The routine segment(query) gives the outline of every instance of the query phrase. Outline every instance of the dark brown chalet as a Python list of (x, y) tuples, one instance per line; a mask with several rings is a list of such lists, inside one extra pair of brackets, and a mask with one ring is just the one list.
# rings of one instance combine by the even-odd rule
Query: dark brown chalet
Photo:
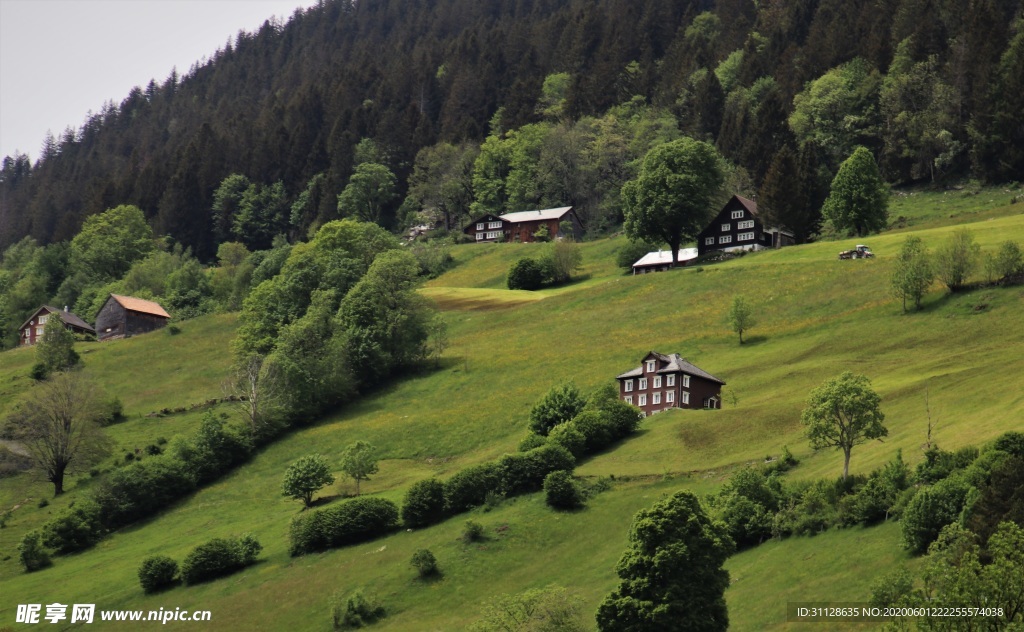
[(694, 408), (721, 409), (721, 389), (725, 382), (690, 363), (677, 354), (667, 355), (652, 351), (644, 357), (640, 367), (617, 376), (620, 399), (639, 407), (646, 416), (672, 408)]
[(95, 327), (98, 340), (102, 341), (120, 338), (125, 338), (155, 330), (164, 327), (171, 316), (157, 303), (142, 299), (111, 294), (97, 315)]
[(535, 241), (534, 234), (543, 226), (547, 227), (549, 236), (553, 239), (559, 237), (560, 225), (568, 221), (572, 227), (572, 237), (578, 239), (582, 237), (583, 227), (572, 206), (551, 209), (518, 212), (501, 215), (487, 214), (476, 219), (464, 228), (464, 233), (472, 237), (478, 242), (486, 241), (529, 242)]
[(77, 334), (95, 334), (94, 329), (87, 323), (79, 317), (65, 308), (63, 311), (55, 307), (43, 305), (19, 328), (19, 344), (23, 346), (36, 344), (42, 338), (46, 322), (52, 317), (58, 317), (63, 321), (65, 328)]
[(795, 243), (794, 235), (787, 230), (777, 227), (766, 227), (759, 216), (756, 202), (735, 194), (715, 218), (697, 237), (698, 254), (703, 255), (709, 252), (716, 251), (760, 250), (791, 245)]

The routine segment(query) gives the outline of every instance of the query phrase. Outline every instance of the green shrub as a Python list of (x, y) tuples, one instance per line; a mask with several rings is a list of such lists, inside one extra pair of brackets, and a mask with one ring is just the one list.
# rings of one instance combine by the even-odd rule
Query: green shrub
[(558, 470), (572, 470), (575, 464), (575, 459), (569, 451), (559, 445), (550, 444), (535, 449), (530, 452), (504, 456), (498, 463), (499, 488), (502, 493), (509, 496), (533, 492), (542, 489), (545, 476), (551, 472)]
[(36, 531), (31, 531), (25, 534), (18, 546), (19, 560), (27, 572), (35, 571), (50, 566), (52, 563), (48, 552), (43, 545), (41, 535)]
[(904, 547), (917, 554), (924, 554), (930, 545), (938, 536), (943, 527), (954, 522), (959, 518), (968, 494), (971, 488), (962, 476), (951, 476), (940, 481), (931, 487), (922, 489), (910, 500), (903, 514), (901, 525), (903, 543)]
[(290, 533), (290, 552), (292, 556), (353, 544), (372, 539), (386, 534), (397, 527), (399, 514), (397, 506), (389, 500), (375, 497), (360, 497), (331, 507), (296, 517), (291, 524)]
[(716, 500), (715, 509), (716, 517), (726, 525), (731, 536), (739, 549), (755, 546), (771, 537), (774, 514), (768, 511), (764, 505), (736, 493), (730, 493)]
[(518, 452), (525, 452), (544, 445), (548, 440), (544, 437), (531, 431), (520, 443), (518, 446)]
[(499, 485), (498, 464), (488, 463), (467, 468), (456, 473), (444, 483), (444, 495), (446, 511), (451, 514), (458, 514), (485, 503), (487, 492), (497, 489)]
[(123, 403), (118, 397), (114, 396), (102, 402), (100, 405), (98, 413), (98, 421), (103, 425), (109, 425), (120, 421), (124, 419), (123, 410)]
[(544, 396), (532, 409), (530, 415), (530, 427), (533, 432), (546, 437), (551, 429), (560, 424), (572, 419), (582, 412), (586, 404), (586, 400), (575, 385), (570, 382), (551, 388)]
[(46, 379), (49, 374), (49, 370), (44, 363), (37, 363), (32, 366), (30, 373), (31, 378), (36, 381), (42, 381)]
[(1005, 452), (1011, 454), (1020, 458), (1024, 458), (1024, 433), (1018, 432), (1007, 432), (1002, 435), (991, 444), (990, 449)]
[(576, 509), (583, 506), (584, 502), (583, 495), (579, 487), (573, 479), (570, 472), (563, 470), (558, 470), (548, 474), (543, 481), (543, 487), (545, 494), (545, 500), (548, 505), (556, 509), (569, 510)]
[(408, 490), (405, 495), (401, 510), (402, 523), (409, 528), (419, 528), (428, 526), (441, 521), (446, 517), (444, 494), (444, 485), (436, 479), (426, 479), (413, 484)]
[(428, 549), (419, 549), (413, 555), (411, 559), (411, 564), (418, 572), (420, 578), (427, 578), (438, 574), (439, 572), (436, 559), (432, 552)]
[(185, 584), (190, 585), (218, 578), (232, 573), (254, 563), (262, 547), (256, 539), (249, 535), (238, 538), (216, 538), (196, 547), (185, 558), (181, 566), (181, 577)]
[(467, 520), (464, 525), (462, 537), (463, 542), (470, 543), (480, 541), (484, 539), (483, 532), (484, 530), (482, 525), (472, 520)]
[(346, 598), (339, 594), (335, 595), (332, 605), (332, 617), (335, 630), (356, 629), (372, 624), (386, 616), (386, 610), (377, 600), (365, 597), (362, 592), (357, 590)]
[(585, 437), (575, 426), (572, 422), (566, 422), (554, 427), (550, 432), (549, 437), (552, 444), (558, 445), (569, 451), (573, 456), (578, 458), (583, 456), (587, 453)]
[(917, 465), (917, 478), (920, 483), (935, 483), (949, 476), (954, 472), (968, 467), (979, 455), (979, 450), (975, 447), (970, 446), (951, 452), (942, 450), (935, 445), (925, 452), (925, 460)]
[(607, 420), (611, 427), (615, 440), (624, 438), (636, 432), (642, 420), (641, 411), (636, 407), (623, 401), (616, 399), (602, 404), (601, 409), (607, 416)]
[(189, 466), (180, 460), (164, 455), (129, 465), (112, 472), (94, 494), (94, 499), (99, 506), (102, 523), (109, 529), (115, 529), (154, 514), (170, 505), (195, 489), (196, 483)]
[(170, 587), (177, 581), (178, 565), (176, 561), (166, 556), (157, 555), (145, 558), (139, 568), (138, 573), (139, 581), (143, 591), (147, 594), (155, 593)]
[(507, 279), (507, 285), (510, 290), (535, 290), (540, 289), (543, 283), (543, 271), (541, 265), (535, 260), (528, 258), (522, 258), (515, 262), (509, 269)]
[(102, 538), (106, 532), (100, 517), (100, 507), (95, 502), (84, 501), (66, 509), (54, 519), (48, 522), (43, 528), (43, 540), (45, 544), (59, 554), (64, 554), (83, 550), (92, 546)]
[(584, 438), (585, 450), (587, 454), (593, 454), (611, 445), (617, 438), (609, 418), (605, 413), (597, 411), (584, 411), (575, 417), (570, 423)]

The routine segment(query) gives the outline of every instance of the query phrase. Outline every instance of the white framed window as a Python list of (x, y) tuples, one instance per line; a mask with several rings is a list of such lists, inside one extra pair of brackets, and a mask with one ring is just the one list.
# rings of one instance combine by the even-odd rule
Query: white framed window
[(666, 403), (674, 403), (675, 397), (675, 395), (674, 391), (666, 391), (665, 393)]
[(476, 233), (476, 240), (483, 240), (485, 236), (484, 237), (484, 233), (478, 233), (480, 232)]
[(647, 372), (653, 372), (655, 369), (655, 365), (656, 365), (655, 361), (648, 361), (647, 364)]
[(715, 241), (715, 237), (709, 237), (705, 238), (705, 245), (714, 245)]
[(731, 219), (739, 219), (743, 217), (745, 213), (741, 210), (731, 211)]
[(47, 321), (49, 316), (48, 314), (44, 314), (39, 317), (39, 321), (38, 321), (40, 325), (44, 325)]
[(681, 402), (684, 404), (689, 404), (689, 392), (684, 391), (681, 395)]
[(737, 224), (737, 229), (750, 229), (754, 227), (754, 220), (748, 220), (746, 221), (742, 221)]
[(719, 243), (722, 244), (727, 243), (731, 243), (732, 239), (732, 235), (724, 235), (719, 237)]
[(745, 241), (754, 239), (754, 232), (746, 232), (744, 233), (740, 233), (737, 237), (737, 241)]
[(628, 404), (632, 405), (633, 403), (633, 397), (631, 396), (626, 396), (624, 401)]
[(638, 397), (638, 406), (645, 406), (647, 403), (646, 398), (646, 394), (640, 394)]
[(670, 374), (666, 376), (666, 385), (672, 387), (670, 386), (675, 386), (675, 374)]
[(682, 377), (682, 386), (688, 388), (690, 385), (690, 376), (684, 374)]
[(661, 392), (657, 392), (653, 393), (653, 404), (657, 405), (661, 403)]
[(44, 327), (40, 326), (36, 326), (36, 336), (39, 337), (43, 336), (44, 332)]
[(502, 222), (498, 221), (494, 222), (489, 222), (487, 227), (489, 228), (487, 229), (500, 229), (502, 226)]
[(501, 235), (501, 231), (491, 231), (486, 233), (487, 238), (490, 239), (495, 238), (495, 239), (500, 237)]
[(659, 376), (655, 376), (653, 379), (653, 388), (661, 388), (661, 385), (662, 379), (660, 375)]
[(484, 230), (484, 223), (480, 223), (476, 224), (476, 230), (480, 231)]
[(632, 392), (633, 390), (633, 380), (631, 379), (627, 379), (629, 380), (625, 380), (625, 383), (624, 392)]
[(647, 379), (648, 378), (639, 378), (638, 390), (646, 390), (648, 386)]
[(721, 230), (724, 232), (727, 232), (731, 230), (731, 224), (727, 223), (723, 223), (721, 226)]

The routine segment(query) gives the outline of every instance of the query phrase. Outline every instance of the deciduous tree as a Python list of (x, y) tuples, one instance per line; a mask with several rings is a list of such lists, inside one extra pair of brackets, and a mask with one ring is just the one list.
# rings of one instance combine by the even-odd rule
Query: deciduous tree
[(334, 483), (335, 479), (325, 458), (318, 454), (312, 454), (301, 457), (290, 465), (286, 471), (282, 484), (282, 494), (291, 498), (302, 500), (306, 507), (311, 506), (314, 493), (323, 487)]
[(369, 480), (370, 475), (375, 474), (378, 470), (376, 451), (373, 445), (365, 441), (360, 440), (346, 447), (341, 456), (341, 469), (356, 482), (356, 495), (360, 494), (360, 481)]
[(16, 439), (26, 447), (35, 465), (54, 486), (54, 496), (62, 495), (65, 475), (87, 467), (106, 454), (108, 443), (97, 422), (100, 415), (94, 387), (74, 373), (60, 373), (36, 388), (24, 405), (23, 412), (12, 419), (12, 425)]
[(621, 190), (625, 209), (625, 232), (630, 239), (659, 241), (667, 243), (671, 249), (673, 265), (678, 259), (678, 252), (684, 240), (693, 239), (705, 226), (711, 215), (712, 208), (720, 193), (724, 180), (720, 157), (712, 145), (689, 138), (684, 138), (655, 147), (645, 156), (637, 178), (626, 183)]
[(727, 316), (727, 321), (734, 332), (738, 333), (740, 345), (743, 345), (743, 333), (752, 327), (756, 324), (756, 318), (752, 307), (743, 296), (735, 296), (731, 304)]
[(843, 480), (848, 477), (850, 456), (853, 446), (871, 439), (880, 439), (888, 434), (887, 428), (883, 425), (884, 415), (879, 408), (881, 399), (871, 387), (867, 377), (847, 371), (811, 391), (807, 405), (802, 414), (802, 422), (806, 427), (806, 433), (813, 448), (818, 449), (831, 447), (842, 450), (844, 454)]
[(36, 352), (37, 362), (45, 367), (47, 373), (66, 370), (78, 363), (79, 357), (73, 347), (75, 340), (74, 334), (67, 328), (58, 313), (50, 313), (47, 318), (44, 328), (42, 340), (37, 343)]
[(912, 299), (915, 309), (920, 309), (923, 296), (931, 285), (934, 278), (934, 274), (928, 252), (920, 237), (914, 236), (908, 236), (904, 241), (898, 254), (895, 266), (890, 280), (891, 290), (895, 297), (902, 300), (903, 312), (907, 312), (907, 299)]
[(822, 213), (836, 230), (851, 233), (860, 236), (881, 230), (886, 226), (888, 215), (889, 189), (882, 179), (871, 152), (864, 147), (858, 147), (848, 159), (844, 161), (832, 182), (830, 193), (823, 206)]
[(955, 230), (943, 244), (937, 249), (935, 256), (935, 269), (938, 277), (952, 293), (962, 289), (977, 266), (981, 252), (980, 246), (974, 241), (973, 233), (968, 229), (964, 228)]

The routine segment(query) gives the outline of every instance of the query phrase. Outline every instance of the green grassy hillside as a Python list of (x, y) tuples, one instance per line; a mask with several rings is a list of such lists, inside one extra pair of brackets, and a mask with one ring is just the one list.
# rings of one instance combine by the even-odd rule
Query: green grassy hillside
[[(1020, 287), (980, 289), (951, 297), (936, 284), (920, 313), (904, 314), (888, 293), (888, 276), (904, 231), (865, 239), (878, 255), (875, 260), (839, 262), (835, 255), (846, 243), (821, 243), (750, 255), (723, 264), (633, 278), (614, 268), (614, 254), (625, 242), (619, 238), (584, 244), (584, 278), (579, 282), (533, 294), (503, 290), (504, 271), (517, 257), (538, 253), (543, 246), (524, 244), (459, 246), (454, 252), (458, 266), (423, 289), (447, 313), (452, 343), (439, 367), (430, 367), (286, 437), (257, 454), (251, 462), (145, 523), (120, 531), (85, 553), (57, 559), (52, 569), (22, 574), (14, 548), (21, 536), (81, 495), (77, 486), (45, 508), (36, 507), (49, 488), (24, 476), (0, 481), (0, 511), (18, 505), (0, 536), (0, 627), (12, 623), (18, 603), (95, 603), (101, 608), (175, 608), (212, 610), (215, 629), (329, 630), (329, 596), (359, 588), (378, 595), (390, 612), (377, 630), (459, 630), (475, 619), (487, 598), (555, 583), (573, 588), (584, 599), (587, 616), (616, 584), (615, 569), (633, 513), (679, 488), (713, 492), (733, 467), (790, 449), (803, 463), (788, 475), (797, 479), (839, 475), (843, 463), (838, 452), (811, 452), (798, 420), (809, 389), (845, 369), (866, 374), (882, 397), (889, 438), (854, 448), (851, 471), (865, 474), (902, 448), (911, 465), (919, 460), (926, 429), (925, 394), (936, 426), (932, 437), (946, 449), (984, 442), (1008, 430), (1024, 428), (1024, 294)], [(674, 411), (645, 420), (639, 435), (579, 465), (578, 475), (616, 477), (582, 512), (552, 513), (538, 495), (522, 497), (417, 532), (403, 532), (363, 545), (293, 559), (287, 555), (287, 529), (301, 505), (279, 495), (286, 464), (313, 450), (335, 458), (347, 444), (362, 438), (377, 445), (385, 459), (362, 491), (399, 501), (409, 484), (512, 452), (526, 431), (529, 409), (552, 385), (569, 379), (590, 390), (633, 367), (650, 349), (680, 354), (728, 382), (723, 411)], [(163, 332), (82, 348), (87, 373), (124, 401), (129, 419), (109, 429), (122, 450), (191, 430), (199, 413), (146, 418), (148, 412), (219, 396), (234, 318), (214, 315), (185, 323), (178, 337)], [(875, 575), (908, 557), (899, 549), (899, 526), (892, 524), (769, 543), (731, 558), (732, 586), (727, 596), (735, 630), (785, 627), (785, 601), (865, 600)], [(151, 596), (143, 596), (135, 575), (140, 559), (156, 552), (178, 558), (208, 538), (252, 531), (265, 546), (260, 563), (228, 579)], [(1002, 205), (969, 226), (986, 250), (1009, 237), (1024, 243), (1024, 216), (1017, 205)], [(0, 411), (29, 387), (30, 351), (0, 353)], [(727, 305), (739, 293), (756, 305), (759, 322), (742, 347), (723, 322)], [(414, 549), (432, 549), (444, 574), (438, 582), (419, 582), (408, 562)], [(933, 248), (953, 229), (934, 218), (914, 231)], [(468, 546), (458, 539), (467, 517), (484, 524), (489, 540)], [(323, 494), (347, 493), (354, 487), (338, 473), (340, 482)]]

